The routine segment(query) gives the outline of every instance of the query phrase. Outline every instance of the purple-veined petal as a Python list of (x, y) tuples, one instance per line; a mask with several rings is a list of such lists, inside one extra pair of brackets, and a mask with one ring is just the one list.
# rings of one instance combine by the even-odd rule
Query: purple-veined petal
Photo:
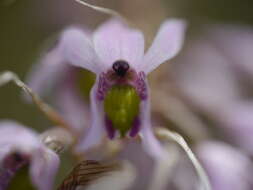
[(105, 132), (104, 128), (104, 124), (103, 117), (104, 119), (103, 112), (102, 103), (97, 100), (96, 94), (98, 86), (96, 80), (96, 84), (93, 87), (90, 93), (91, 119), (91, 125), (89, 129), (87, 130), (87, 134), (83, 135), (83, 136), (78, 145), (76, 149), (77, 152), (83, 152), (101, 143), (102, 137), (104, 136)]
[(102, 65), (99, 63), (89, 35), (82, 30), (77, 28), (68, 28), (63, 32), (56, 50), (54, 51), (58, 51), (60, 57), (61, 56), (62, 56), (64, 60), (72, 65), (84, 68), (95, 73), (98, 73), (102, 71)]
[(241, 189), (246, 190), (250, 190), (252, 187), (250, 182), (252, 174), (252, 165), (250, 160), (248, 157), (238, 150), (224, 143), (218, 142), (213, 142), (209, 142), (203, 143), (197, 147), (197, 154), (202, 162), (205, 169), (210, 178), (211, 184), (214, 190), (223, 190), (227, 189), (234, 190)]
[(44, 149), (42, 148), (39, 150), (34, 151), (33, 155), (32, 156), (32, 160), (30, 168), (30, 173), (32, 180), (33, 184), (39, 189), (37, 190), (48, 190), (52, 189), (54, 181), (55, 176), (59, 166), (59, 157), (52, 151), (44, 147)]
[(116, 60), (124, 60), (128, 61), (131, 67), (137, 68), (143, 56), (144, 52), (144, 39), (143, 34), (139, 30), (131, 28), (118, 19), (113, 18), (100, 26), (95, 32), (93, 37), (95, 50), (100, 59), (107, 68), (110, 68)]
[(179, 52), (183, 44), (185, 31), (186, 27), (186, 23), (182, 20), (176, 19), (172, 19), (164, 22), (161, 26), (153, 42), (153, 43), (146, 53), (143, 59), (142, 63), (141, 68), (145, 73), (149, 73), (150, 72), (157, 68), (159, 65), (172, 58)]

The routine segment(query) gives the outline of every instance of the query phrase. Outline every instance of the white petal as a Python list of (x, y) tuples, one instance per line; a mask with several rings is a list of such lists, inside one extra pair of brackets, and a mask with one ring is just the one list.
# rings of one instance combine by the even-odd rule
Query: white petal
[(152, 71), (158, 67), (159, 65), (172, 58), (178, 53), (182, 46), (184, 39), (184, 35), (186, 27), (186, 23), (185, 22), (181, 20), (174, 19), (172, 20), (168, 20), (163, 23), (158, 32), (151, 47), (150, 47), (144, 57), (143, 62), (141, 66), (143, 71), (147, 73), (151, 72)]
[(144, 40), (143, 36), (141, 32), (135, 29), (129, 27), (123, 23), (118, 19), (115, 18), (110, 20), (102, 25), (95, 31), (94, 36), (94, 44), (97, 55), (98, 55), (103, 63), (107, 65), (107, 68), (111, 67), (112, 64), (117, 60), (124, 60), (128, 61), (132, 68), (137, 68), (143, 56), (144, 50)]

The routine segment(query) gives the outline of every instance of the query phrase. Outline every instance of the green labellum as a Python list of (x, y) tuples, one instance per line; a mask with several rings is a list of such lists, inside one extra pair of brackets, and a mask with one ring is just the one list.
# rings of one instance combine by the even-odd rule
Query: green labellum
[(107, 117), (112, 121), (113, 127), (119, 131), (121, 135), (121, 136), (125, 136), (126, 132), (132, 127), (134, 119), (138, 116), (139, 112), (140, 98), (137, 93), (135, 89), (133, 87), (126, 85), (114, 85), (107, 93), (104, 102), (104, 109)]

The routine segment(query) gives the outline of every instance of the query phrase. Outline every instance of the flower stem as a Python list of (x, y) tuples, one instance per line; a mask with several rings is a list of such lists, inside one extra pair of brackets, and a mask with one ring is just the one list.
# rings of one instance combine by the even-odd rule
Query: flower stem
[(155, 131), (157, 135), (160, 139), (168, 140), (172, 140), (174, 141), (182, 147), (191, 161), (200, 179), (201, 184), (200, 186), (200, 190), (211, 190), (211, 186), (207, 175), (205, 171), (196, 157), (186, 142), (182, 136), (175, 132), (169, 131), (168, 129), (162, 128), (157, 128)]
[(42, 100), (36, 93), (32, 91), (32, 89), (28, 87), (25, 83), (21, 81), (17, 75), (11, 71), (5, 71), (1, 73), (0, 74), (0, 87), (10, 82), (14, 82), (14, 84), (21, 88), (26, 94), (30, 96), (35, 104), (43, 114), (45, 114), (47, 118), (48, 118), (58, 126), (66, 129), (72, 133), (74, 136), (75, 134), (75, 133), (70, 126), (63, 118), (60, 114), (49, 105)]

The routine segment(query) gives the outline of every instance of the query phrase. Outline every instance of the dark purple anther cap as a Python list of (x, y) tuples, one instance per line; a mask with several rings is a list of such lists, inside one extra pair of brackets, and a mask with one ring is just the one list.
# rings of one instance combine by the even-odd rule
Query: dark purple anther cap
[(114, 62), (113, 67), (112, 65), (113, 69), (118, 76), (123, 77), (124, 77), (126, 73), (129, 69), (129, 65), (126, 61), (122, 60), (117, 60), (119, 61)]

